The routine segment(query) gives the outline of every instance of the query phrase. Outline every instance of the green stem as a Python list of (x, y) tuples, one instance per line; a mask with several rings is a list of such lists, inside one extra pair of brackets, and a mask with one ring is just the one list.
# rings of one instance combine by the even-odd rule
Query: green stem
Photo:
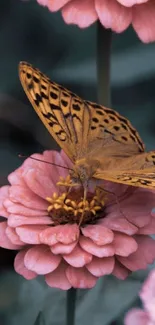
[(74, 325), (75, 323), (75, 317), (76, 305), (76, 301), (77, 289), (72, 288), (67, 291), (67, 306), (66, 310), (67, 308), (66, 321), (66, 325)]
[(109, 107), (111, 104), (110, 96), (111, 98), (110, 89), (110, 59), (111, 49), (112, 31), (109, 29), (105, 29), (98, 19), (97, 26), (97, 75), (98, 103), (105, 106)]

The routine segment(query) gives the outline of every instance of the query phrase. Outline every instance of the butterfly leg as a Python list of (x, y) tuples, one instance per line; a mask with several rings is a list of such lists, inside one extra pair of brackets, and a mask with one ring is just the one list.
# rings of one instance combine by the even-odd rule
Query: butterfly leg
[(85, 187), (84, 185), (84, 189), (83, 202), (83, 209), (82, 214), (79, 221), (79, 226), (80, 226), (83, 220), (85, 209), (86, 205), (87, 191), (87, 186), (88, 188), (87, 184)]

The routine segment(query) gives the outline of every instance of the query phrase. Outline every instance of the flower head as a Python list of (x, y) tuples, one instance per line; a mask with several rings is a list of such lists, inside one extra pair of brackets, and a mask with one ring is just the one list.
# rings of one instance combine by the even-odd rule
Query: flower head
[(121, 279), (125, 279), (131, 271), (145, 269), (149, 263), (152, 263), (155, 257), (155, 241), (147, 235), (155, 233), (155, 218), (151, 211), (155, 204), (155, 199), (153, 191), (134, 188), (109, 182), (101, 182), (103, 189), (90, 185), (86, 201), (83, 203), (83, 190), (79, 187), (70, 187), (70, 178), (67, 169), (45, 163), (44, 161), (71, 168), (71, 163), (62, 150), (60, 154), (55, 151), (46, 151), (42, 154), (36, 154), (32, 156), (40, 161), (29, 158), (16, 170), (7, 177), (11, 185), (3, 186), (0, 190), (0, 214), (7, 219), (0, 223), (0, 247), (19, 250), (15, 259), (15, 270), (27, 279), (32, 279), (39, 275), (44, 275), (48, 285), (66, 290), (71, 287), (80, 288), (92, 288), (96, 283), (98, 278), (107, 274), (112, 274)]
[(105, 28), (110, 28), (118, 33), (123, 32), (131, 23), (139, 37), (143, 42), (151, 42), (155, 41), (155, 1), (153, 0), (87, 0), (58, 0), (37, 0), (40, 5), (46, 6), (53, 12), (61, 9), (63, 17), (66, 23), (71, 24), (75, 24), (82, 28), (88, 27), (98, 19), (99, 19), (102, 24)]
[(155, 270), (152, 270), (143, 285), (139, 295), (143, 303), (144, 309), (144, 310), (136, 308), (133, 309), (128, 312), (125, 318), (125, 325), (154, 325), (155, 323)]

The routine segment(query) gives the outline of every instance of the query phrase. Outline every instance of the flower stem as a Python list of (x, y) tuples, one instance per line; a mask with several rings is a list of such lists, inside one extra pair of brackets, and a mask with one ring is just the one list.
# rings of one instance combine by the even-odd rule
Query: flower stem
[(75, 323), (75, 316), (76, 304), (76, 300), (77, 290), (73, 288), (72, 288), (67, 291), (67, 308), (66, 321), (66, 325), (74, 325)]
[(111, 49), (112, 31), (109, 29), (105, 29), (98, 19), (97, 26), (97, 75), (98, 103), (102, 105), (110, 107), (109, 106), (111, 105), (110, 101), (111, 103), (110, 96), (111, 98), (110, 89), (110, 59)]

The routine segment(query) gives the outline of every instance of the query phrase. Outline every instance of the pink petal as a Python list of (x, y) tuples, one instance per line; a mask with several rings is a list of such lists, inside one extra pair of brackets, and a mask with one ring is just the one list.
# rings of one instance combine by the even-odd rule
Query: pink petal
[(29, 208), (46, 211), (48, 206), (48, 203), (44, 200), (39, 197), (25, 186), (26, 187), (23, 187), (19, 185), (14, 185), (10, 187), (9, 192), (9, 197), (12, 202), (23, 204), (25, 206)]
[(98, 245), (105, 245), (111, 243), (113, 240), (114, 236), (113, 232), (109, 229), (101, 225), (89, 225), (81, 229), (82, 233), (85, 237), (87, 237), (91, 239)]
[[(61, 167), (55, 166), (53, 166), (46, 164), (46, 169), (48, 172), (49, 176), (54, 184), (56, 184), (61, 176), (65, 178), (69, 173), (69, 171), (64, 168), (62, 168), (64, 166), (65, 167), (71, 167), (66, 164), (66, 160), (62, 154), (62, 150), (61, 153), (57, 151), (51, 150), (47, 150), (43, 152), (43, 159), (52, 163), (62, 166)], [(71, 166), (71, 161), (70, 164)]]
[(30, 280), (36, 278), (37, 274), (34, 272), (27, 269), (24, 264), (24, 259), (26, 252), (25, 250), (21, 251), (16, 255), (14, 262), (14, 265), (15, 271), (21, 275), (28, 280)]
[(37, 225), (33, 226), (33, 225), (29, 226), (21, 226), (16, 228), (16, 231), (20, 238), (24, 243), (31, 244), (40, 244), (40, 240), (39, 235), (41, 231), (47, 228), (47, 226)]
[[(128, 235), (132, 235), (138, 232), (138, 228), (132, 224), (127, 220), (123, 217), (120, 217), (118, 216), (118, 212), (112, 212), (114, 213), (110, 213), (107, 218), (105, 218), (101, 221), (104, 226), (106, 226), (112, 230), (119, 231)], [(116, 210), (116, 205), (115, 208)]]
[(149, 223), (149, 224), (143, 227), (138, 230), (137, 234), (150, 235), (154, 234), (155, 232), (155, 218), (151, 218), (151, 219)]
[(62, 8), (65, 4), (66, 4), (71, 0), (62, 0), (56, 1), (58, 0), (51, 0), (53, 1), (48, 1), (48, 6), (49, 10), (53, 11), (53, 12), (57, 11)]
[(117, 255), (117, 259), (127, 268), (132, 271), (136, 271), (142, 269), (146, 269), (148, 264), (154, 263), (153, 262), (155, 258), (155, 241), (151, 238), (147, 236), (136, 236), (136, 238), (135, 238), (138, 244), (138, 250), (126, 258), (124, 257), (118, 257)]
[(0, 215), (7, 218), (9, 215), (4, 205), (4, 201), (9, 195), (9, 187), (11, 186), (6, 185), (8, 186), (4, 186), (0, 188)]
[(151, 191), (143, 189), (137, 189), (132, 196), (130, 196), (126, 199), (124, 201), (121, 205), (122, 208), (125, 215), (129, 222), (133, 223), (135, 226), (142, 227), (149, 223), (151, 214), (151, 211), (155, 205), (155, 195), (154, 191)]
[(68, 280), (74, 288), (78, 288), (85, 289), (94, 287), (97, 281), (97, 278), (93, 276), (93, 275), (89, 273), (87, 269), (83, 267), (84, 268), (76, 268), (69, 266), (66, 271), (66, 275), (68, 279)]
[(124, 280), (128, 277), (129, 273), (130, 273), (129, 270), (122, 265), (116, 260), (115, 263), (114, 269), (112, 273), (113, 275), (119, 279)]
[(21, 166), (10, 174), (9, 173), (8, 180), (11, 185), (19, 185), (23, 187), (24, 185), (25, 187), (25, 183), (22, 176), (23, 170), (23, 165)]
[[(24, 206), (21, 204), (17, 204), (13, 202), (8, 199), (7, 198), (4, 202), (4, 206), (10, 214), (19, 214), (25, 216), (30, 216), (28, 217), (41, 215), (43, 214), (43, 210), (37, 210), (32, 208), (28, 208)], [(48, 215), (48, 211), (47, 213), (45, 209), (44, 214)]]
[(95, 6), (99, 19), (103, 26), (107, 28), (111, 28), (113, 30), (118, 33), (122, 32), (130, 25), (132, 18), (132, 12), (130, 8), (127, 8), (123, 6), (115, 0), (95, 0)]
[(150, 316), (151, 320), (155, 322), (155, 270), (154, 270), (150, 272), (148, 277), (144, 283), (141, 290), (140, 294), (140, 298), (142, 299), (145, 309), (146, 309)]
[(153, 1), (148, 1), (147, 3), (139, 5), (136, 5), (133, 9), (133, 15), (132, 24), (135, 30), (139, 37), (143, 42), (147, 43), (155, 41), (155, 2)]
[(107, 274), (111, 274), (113, 270), (115, 262), (114, 258), (112, 257), (105, 258), (101, 258), (93, 257), (92, 261), (88, 264), (87, 263), (86, 267), (90, 273), (97, 277), (99, 277), (103, 276)]
[(149, 324), (151, 325), (150, 321), (149, 323), (149, 318), (148, 314), (144, 311), (140, 309), (134, 308), (130, 310), (126, 315), (124, 321), (124, 325), (149, 325)]
[(50, 0), (37, 0), (37, 1), (40, 5), (44, 6), (48, 5), (48, 1)]
[(132, 7), (133, 6), (136, 4), (141, 4), (146, 2), (150, 0), (117, 0), (118, 2), (124, 6), (128, 7)]
[(25, 255), (24, 260), (24, 264), (26, 267), (28, 269), (37, 273), (38, 274), (46, 274), (51, 272), (57, 268), (60, 263), (61, 259), (61, 257), (59, 256), (53, 255), (49, 248), (47, 246), (43, 245), (37, 245), (39, 246), (35, 246), (29, 249)]
[(79, 268), (77, 267), (82, 267), (86, 264), (90, 263), (92, 259), (92, 255), (87, 252), (86, 252), (83, 250), (77, 245), (71, 253), (66, 255), (63, 255), (64, 260), (69, 264), (72, 266), (76, 267)]
[(77, 241), (77, 240), (79, 236), (79, 229), (77, 225), (75, 224), (71, 225), (67, 224), (65, 225), (61, 225), (53, 227), (50, 228), (45, 230), (40, 234), (40, 238), (41, 242), (50, 246), (56, 244), (58, 241), (67, 245)]
[(15, 229), (10, 227), (7, 227), (6, 230), (6, 234), (9, 239), (12, 243), (16, 245), (23, 246), (24, 244), (19, 238), (19, 236), (17, 234)]
[(114, 250), (113, 246), (109, 244), (110, 245), (99, 246), (95, 244), (92, 240), (83, 236), (80, 236), (80, 238), (79, 243), (83, 250), (84, 250), (89, 253), (98, 257), (106, 257), (113, 256), (114, 254)]
[(42, 225), (48, 225), (53, 223), (50, 217), (45, 216), (33, 217), (26, 217), (19, 215), (12, 214), (11, 216), (10, 214), (8, 221), (8, 225), (11, 227), (16, 227), (24, 225)]
[(51, 246), (51, 245), (55, 245), (58, 242), (57, 237), (57, 230), (56, 228), (60, 226), (56, 226), (54, 227), (47, 227), (47, 229), (46, 229), (40, 233), (40, 239), (41, 243)]
[(66, 264), (61, 262), (60, 264), (55, 271), (46, 275), (45, 276), (45, 280), (47, 284), (51, 287), (53, 287), (58, 288), (62, 290), (67, 290), (71, 288), (71, 285), (67, 278), (66, 273), (66, 268), (67, 268)]
[(134, 238), (127, 236), (129, 235), (119, 233), (115, 233), (113, 244), (114, 246), (116, 256), (117, 255), (124, 256), (128, 256), (137, 250), (138, 246), (137, 242), (134, 239)]
[(73, 224), (73, 225), (66, 224), (66, 225), (59, 226), (59, 230), (57, 234), (57, 238), (59, 242), (66, 244), (69, 244), (75, 241), (79, 238), (79, 228), (77, 224)]
[[(30, 168), (32, 169), (25, 170), (23, 174), (24, 179), (27, 185), (31, 190), (33, 192), (41, 198), (46, 199), (46, 197), (50, 197), (54, 192), (57, 192), (56, 184), (53, 183), (51, 179), (47, 176), (46, 175), (44, 171), (40, 171), (39, 169), (34, 169)], [(53, 171), (54, 173), (54, 170)]]
[(53, 254), (62, 254), (60, 255), (65, 254), (70, 254), (73, 250), (77, 244), (77, 242), (72, 242), (74, 243), (68, 244), (56, 243), (55, 245), (50, 247), (51, 250)]
[(73, 0), (68, 2), (62, 9), (62, 15), (64, 19), (67, 24), (75, 24), (79, 26), (80, 28), (84, 28), (89, 26), (97, 20), (97, 14), (94, 7), (94, 0), (81, 1), (77, 0)]
[[(0, 246), (7, 249), (17, 250), (21, 248), (21, 245), (17, 245), (11, 242), (7, 235), (6, 236), (7, 222), (1, 222), (0, 225)], [(13, 240), (14, 242), (14, 237)]]

